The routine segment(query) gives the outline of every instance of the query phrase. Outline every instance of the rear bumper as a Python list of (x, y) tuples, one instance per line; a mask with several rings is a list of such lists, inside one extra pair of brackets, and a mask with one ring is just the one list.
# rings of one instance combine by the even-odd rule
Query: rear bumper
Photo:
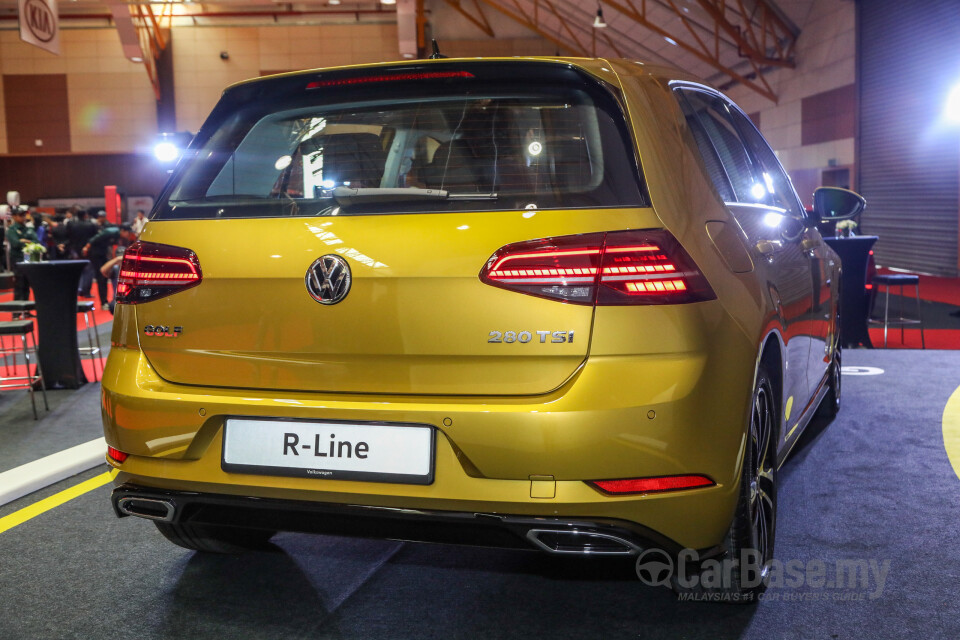
[[(224, 526), (397, 540), (533, 550), (564, 555), (611, 555), (632, 556), (651, 548), (662, 549), (675, 556), (683, 547), (676, 542), (636, 523), (615, 519), (581, 519), (413, 509), (403, 509), (261, 498), (152, 489), (127, 483), (113, 489), (112, 504), (118, 517), (135, 516), (166, 522)], [(702, 558), (718, 553), (720, 549), (706, 549)]]
[[(124, 463), (107, 460), (120, 472), (116, 481), (159, 490), (274, 500), (426, 512), (496, 514), (592, 522), (620, 521), (635, 524), (685, 548), (704, 549), (721, 543), (728, 529), (736, 503), (749, 397), (755, 365), (755, 349), (712, 302), (693, 309), (647, 308), (648, 314), (659, 314), (654, 324), (683, 335), (704, 336), (700, 324), (709, 325), (711, 339), (699, 338), (681, 350), (653, 354), (647, 344), (611, 345), (596, 337), (589, 359), (561, 389), (539, 396), (396, 396), (231, 389), (175, 384), (161, 378), (141, 351), (123, 337), (124, 315), (114, 325), (115, 337), (103, 381), (102, 407), (107, 444), (129, 454)], [(224, 470), (221, 459), (224, 420), (231, 416), (330, 421), (424, 424), (436, 429), (433, 483), (424, 485), (276, 476)], [(609, 496), (584, 481), (703, 473), (715, 481), (717, 486), (661, 494)], [(644, 331), (623, 332), (606, 325), (602, 333), (636, 341), (656, 339)], [(617, 327), (625, 323), (629, 309), (610, 309), (596, 322), (609, 324), (614, 313)], [(686, 317), (697, 311), (706, 317), (699, 325)]]

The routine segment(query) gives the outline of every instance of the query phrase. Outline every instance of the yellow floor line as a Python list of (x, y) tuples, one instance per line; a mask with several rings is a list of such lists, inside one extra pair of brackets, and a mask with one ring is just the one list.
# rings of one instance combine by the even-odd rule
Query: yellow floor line
[(111, 470), (46, 498), (6, 516), (0, 518), (0, 534), (71, 500), (108, 483), (116, 476), (118, 470)]
[(956, 474), (960, 477), (960, 387), (951, 396), (945, 407), (942, 419), (942, 424), (945, 449)]

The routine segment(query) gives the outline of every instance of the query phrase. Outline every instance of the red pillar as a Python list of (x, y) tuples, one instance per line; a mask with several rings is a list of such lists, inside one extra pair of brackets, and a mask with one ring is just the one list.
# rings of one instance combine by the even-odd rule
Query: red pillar
[(104, 186), (105, 200), (105, 209), (108, 221), (114, 224), (121, 224), (121, 201), (120, 196), (117, 192), (117, 186)]

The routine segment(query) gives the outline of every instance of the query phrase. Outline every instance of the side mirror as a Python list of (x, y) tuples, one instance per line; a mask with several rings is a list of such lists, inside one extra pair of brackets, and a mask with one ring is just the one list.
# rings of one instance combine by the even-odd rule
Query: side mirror
[(822, 221), (831, 221), (849, 219), (859, 214), (865, 209), (866, 203), (865, 199), (855, 192), (845, 189), (834, 187), (820, 187), (814, 191), (814, 211)]

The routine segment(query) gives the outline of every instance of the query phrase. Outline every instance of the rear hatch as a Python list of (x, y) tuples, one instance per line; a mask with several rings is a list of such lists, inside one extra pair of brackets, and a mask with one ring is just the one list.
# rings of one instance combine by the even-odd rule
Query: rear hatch
[(124, 272), (137, 271), (135, 256), (157, 255), (159, 262), (139, 264), (181, 269), (186, 248), (197, 267), (193, 282), (128, 279), (127, 301), (136, 303), (143, 351), (162, 378), (184, 384), (253, 389), (409, 394), (503, 395), (548, 393), (573, 374), (587, 356), (593, 311), (592, 301), (563, 301), (519, 293), (481, 282), (481, 271), (499, 248), (514, 242), (658, 224), (646, 203), (628, 132), (614, 93), (594, 78), (565, 64), (450, 62), (303, 74), (250, 83), (227, 91), (172, 178)]

